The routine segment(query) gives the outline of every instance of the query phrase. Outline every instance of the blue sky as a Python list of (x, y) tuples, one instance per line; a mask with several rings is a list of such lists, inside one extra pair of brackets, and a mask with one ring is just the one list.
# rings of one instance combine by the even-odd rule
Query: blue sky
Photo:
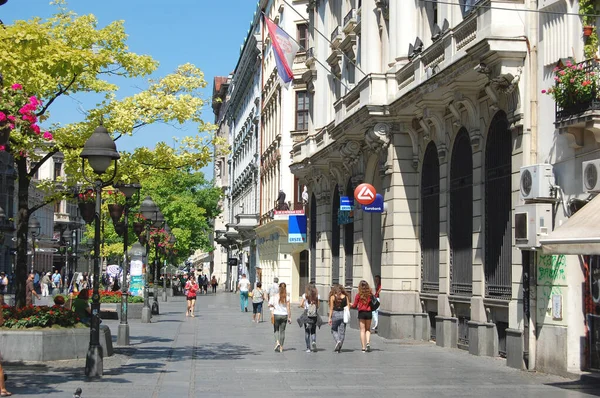
[[(226, 75), (234, 70), (244, 40), (247, 34), (257, 3), (253, 0), (161, 0), (69, 0), (68, 7), (80, 15), (93, 13), (98, 19), (100, 27), (116, 20), (124, 20), (130, 50), (140, 54), (148, 54), (161, 63), (154, 77), (162, 76), (171, 72), (179, 65), (189, 62), (203, 70), (208, 85), (204, 91), (204, 96), (208, 101), (212, 93), (212, 83), (214, 76)], [(172, 137), (194, 135), (196, 130), (192, 125), (176, 128), (162, 124), (144, 127), (132, 137), (124, 137), (117, 142), (119, 150), (129, 150), (139, 146), (151, 146), (160, 141), (172, 143)], [(49, 4), (50, 0), (9, 0), (0, 10), (0, 19), (8, 25), (16, 20), (29, 19), (35, 16), (46, 18), (54, 13), (56, 8)], [(52, 120), (67, 122), (82, 119), (82, 109), (88, 109), (95, 103), (94, 98), (80, 94), (74, 99), (65, 98), (51, 107)], [(145, 85), (142, 80), (121, 81), (118, 96), (130, 95)], [(214, 122), (209, 100), (203, 114), (205, 121)], [(212, 166), (204, 169), (207, 178), (212, 178)]]

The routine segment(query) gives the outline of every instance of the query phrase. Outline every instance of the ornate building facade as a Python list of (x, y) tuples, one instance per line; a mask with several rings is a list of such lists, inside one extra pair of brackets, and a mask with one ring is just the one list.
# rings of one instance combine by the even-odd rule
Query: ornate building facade
[[(477, 8), (464, 2), (349, 0), (313, 1), (309, 3), (311, 49), (304, 78), (311, 100), (307, 133), (295, 136), (291, 170), (308, 188), (310, 279), (318, 285), (322, 297), (326, 297), (332, 283), (341, 283), (354, 290), (363, 278), (373, 286), (374, 276), (381, 275), (382, 285), (379, 334), (387, 338), (435, 339), (438, 345), (464, 348), (477, 355), (511, 355), (523, 358), (524, 346), (510, 343), (510, 330), (525, 330), (522, 282), (524, 255), (515, 247), (513, 236), (513, 210), (519, 203), (517, 175), (521, 166), (529, 164), (532, 105), (527, 89), (530, 76), (527, 39), (535, 27), (513, 15), (525, 5), (515, 2), (496, 10), (494, 1), (480, 0)], [(356, 206), (352, 212), (340, 211), (340, 196), (352, 197), (357, 184), (370, 182), (384, 199), (384, 213), (366, 213)], [(328, 63), (330, 70), (324, 70), (317, 61)], [(325, 39), (315, 29), (325, 33)]]

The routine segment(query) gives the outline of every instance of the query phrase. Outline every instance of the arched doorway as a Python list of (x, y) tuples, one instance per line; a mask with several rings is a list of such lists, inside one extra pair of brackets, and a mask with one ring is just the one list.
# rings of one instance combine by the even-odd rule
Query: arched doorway
[[(363, 211), (363, 237), (365, 252), (366, 256), (363, 256), (363, 273), (362, 278), (373, 285), (374, 277), (381, 274), (381, 263), (383, 243), (382, 222), (382, 213), (372, 213)], [(367, 177), (366, 181), (371, 183), (375, 189), (377, 193), (383, 195), (382, 188), (382, 181), (379, 174), (380, 164), (380, 160), (370, 162), (370, 166), (365, 174)]]
[(428, 144), (426, 149), (423, 161), (421, 180), (421, 235), (420, 239), (421, 249), (421, 286), (423, 292), (439, 292), (439, 238), (440, 228), (439, 224), (440, 182), (439, 162), (437, 148), (433, 141)]
[(469, 135), (464, 127), (458, 133), (453, 146), (450, 173), (450, 231), (449, 235), (450, 249), (450, 263), (451, 293), (457, 295), (470, 295), (472, 291), (472, 261), (473, 187), (472, 154)]
[(512, 230), (511, 207), (512, 201), (511, 184), (512, 137), (506, 113), (499, 111), (491, 121), (486, 144), (485, 161), (485, 262), (486, 296), (509, 299), (511, 294), (512, 240)]
[[(354, 224), (352, 219), (352, 222), (346, 223), (344, 226), (344, 235), (345, 269), (345, 276), (344, 285), (347, 287), (353, 287), (353, 263), (354, 241)], [(346, 195), (353, 198), (353, 186), (350, 178), (346, 187)], [(353, 217), (353, 210), (352, 213), (349, 217)]]
[(309, 216), (310, 218), (310, 282), (315, 283), (316, 279), (316, 275), (317, 259), (316, 261), (317, 253), (317, 204), (314, 192), (311, 197)]
[(331, 243), (332, 265), (331, 276), (332, 274), (332, 284), (339, 284), (340, 268), (340, 227), (338, 223), (338, 218), (340, 203), (339, 187), (336, 184), (333, 195), (331, 218)]

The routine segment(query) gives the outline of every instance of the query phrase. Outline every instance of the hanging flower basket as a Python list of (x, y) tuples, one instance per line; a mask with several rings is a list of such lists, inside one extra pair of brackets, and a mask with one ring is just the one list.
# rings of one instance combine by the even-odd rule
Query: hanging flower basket
[(583, 36), (585, 37), (589, 37), (593, 33), (594, 27), (595, 26), (591, 26), (587, 25), (588, 26), (583, 26)]
[(78, 205), (81, 216), (86, 223), (89, 224), (93, 222), (95, 218), (95, 203), (87, 202), (79, 202)]
[(119, 237), (123, 237), (126, 230), (127, 229), (124, 221), (120, 221), (116, 223), (114, 223), (114, 227), (115, 231)]
[(8, 124), (4, 123), (6, 124), (0, 125), (0, 145), (5, 146), (7, 145), (10, 137), (11, 130), (8, 125)]
[(123, 214), (124, 209), (124, 205), (118, 204), (109, 204), (108, 207), (109, 213), (112, 220), (114, 224), (117, 224), (121, 218)]
[(143, 245), (147, 244), (146, 243), (146, 235), (144, 234), (140, 234), (138, 237), (139, 242)]
[(134, 222), (133, 225), (133, 230), (136, 235), (137, 236), (139, 237), (142, 233), (144, 230), (145, 226), (143, 223), (139, 222)]

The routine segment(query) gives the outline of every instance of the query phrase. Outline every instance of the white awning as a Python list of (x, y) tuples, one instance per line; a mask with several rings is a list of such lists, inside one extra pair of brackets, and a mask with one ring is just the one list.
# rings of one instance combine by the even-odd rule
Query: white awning
[(600, 255), (600, 195), (598, 195), (565, 222), (546, 237), (539, 240), (542, 246), (543, 253), (548, 254), (563, 254), (586, 255)]

